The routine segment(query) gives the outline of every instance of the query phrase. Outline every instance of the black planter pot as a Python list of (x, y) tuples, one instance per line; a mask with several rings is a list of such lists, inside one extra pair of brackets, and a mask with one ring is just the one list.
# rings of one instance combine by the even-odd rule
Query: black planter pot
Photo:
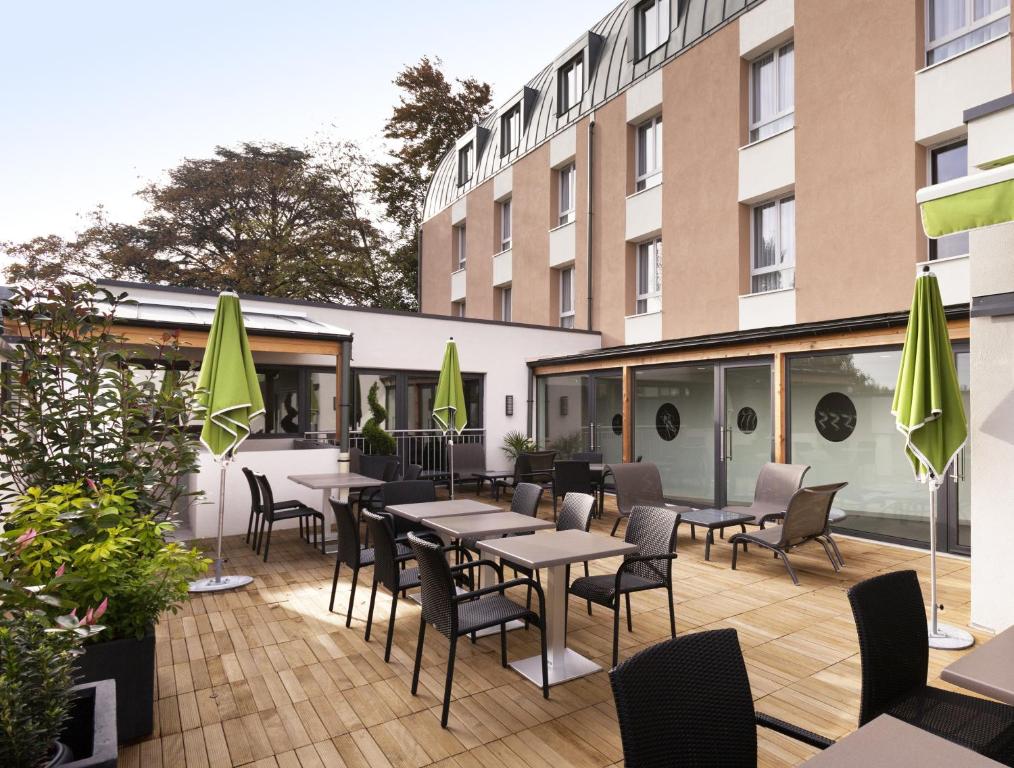
[(115, 681), (116, 709), (116, 729), (120, 744), (134, 741), (149, 735), (153, 729), (154, 685), (155, 671), (155, 636), (153, 626), (142, 639), (121, 639), (86, 645), (84, 652), (78, 659), (78, 682), (88, 683), (111, 678)]
[(70, 716), (59, 738), (62, 748), (60, 755), (51, 765), (63, 768), (116, 768), (118, 758), (116, 720), (116, 683), (110, 679), (76, 686), (72, 689), (73, 697)]

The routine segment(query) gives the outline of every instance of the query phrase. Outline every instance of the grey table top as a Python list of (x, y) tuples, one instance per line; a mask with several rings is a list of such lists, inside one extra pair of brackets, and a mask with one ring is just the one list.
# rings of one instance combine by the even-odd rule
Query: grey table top
[(753, 520), (753, 514), (739, 513), (710, 508), (706, 509), (692, 509), (681, 513), (681, 523), (711, 527), (721, 527), (737, 525)]
[(286, 478), (298, 484), (317, 490), (322, 490), (342, 488), (357, 488), (374, 487), (383, 485), (384, 481), (354, 473), (339, 473), (327, 473), (290, 475)]
[(484, 537), (493, 537), (513, 533), (518, 533), (555, 528), (555, 524), (551, 521), (536, 518), (513, 512), (506, 511), (502, 512), (430, 518), (423, 519), (423, 524), (438, 532), (454, 538), (480, 539)]
[(882, 715), (802, 764), (814, 768), (853, 768), (864, 765), (900, 768), (985, 768), (1001, 764), (947, 740), (887, 715)]
[(1008, 704), (1014, 704), (1014, 627), (1011, 627), (963, 656), (945, 668), (941, 673), (941, 679), (966, 689), (992, 698)]
[(575, 530), (567, 530), (533, 535), (496, 539), (480, 542), (479, 547), (484, 554), (499, 556), (530, 568), (542, 568), (633, 553), (638, 551), (637, 546), (612, 537)]
[(500, 507), (469, 499), (456, 499), (406, 504), (390, 505), (385, 507), (386, 511), (415, 523), (419, 523), (428, 518), (436, 518), (453, 516), (498, 513), (503, 511)]

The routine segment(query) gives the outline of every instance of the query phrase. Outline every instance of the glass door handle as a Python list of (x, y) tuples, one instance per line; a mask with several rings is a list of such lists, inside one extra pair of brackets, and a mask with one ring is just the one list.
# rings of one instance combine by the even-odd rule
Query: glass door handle
[(731, 426), (726, 428), (728, 431), (728, 436), (726, 441), (728, 450), (727, 460), (729, 461), (733, 460), (733, 431)]

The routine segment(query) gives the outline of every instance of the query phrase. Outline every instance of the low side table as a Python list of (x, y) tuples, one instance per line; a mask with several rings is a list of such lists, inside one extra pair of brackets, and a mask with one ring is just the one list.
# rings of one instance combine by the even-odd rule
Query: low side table
[(727, 527), (740, 527), (741, 531), (746, 532), (746, 523), (753, 521), (753, 516), (749, 514), (737, 513), (714, 509), (692, 509), (686, 512), (681, 513), (680, 523), (687, 523), (691, 525), (692, 535), (695, 539), (695, 528), (699, 526), (708, 529), (705, 541), (705, 560), (710, 562), (710, 549), (713, 542), (715, 530), (723, 531)]

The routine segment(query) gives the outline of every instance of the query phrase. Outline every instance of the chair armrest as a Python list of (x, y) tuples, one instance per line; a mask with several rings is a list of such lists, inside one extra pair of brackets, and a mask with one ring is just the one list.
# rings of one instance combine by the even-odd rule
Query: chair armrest
[(529, 578), (517, 578), (471, 591), (459, 594), (454, 597), (454, 602), (461, 602), (495, 593), (502, 593), (510, 588), (518, 586), (527, 586), (532, 588), (538, 595), (540, 607), (540, 616), (544, 615), (541, 611), (544, 607), (544, 593), (540, 584), (533, 579)]
[(785, 512), (775, 512), (763, 515), (758, 522), (761, 529), (764, 529), (767, 523), (777, 520), (783, 520), (785, 517)]
[[(456, 543), (446, 545), (442, 547), (445, 553), (454, 552), (464, 555), (466, 561), (467, 561), (466, 565), (472, 561), (472, 554), (465, 548)], [(460, 566), (451, 566), (455, 568)]]
[(451, 573), (459, 572), (463, 570), (470, 570), (480, 566), (487, 566), (493, 568), (497, 574), (500, 582), (502, 582), (502, 567), (496, 561), (488, 559), (481, 559), (476, 561), (472, 561), (455, 565), (450, 567)]
[(638, 555), (625, 558), (616, 572), (614, 590), (614, 595), (619, 595), (622, 577), (623, 572), (627, 569), (630, 564), (638, 562), (644, 562), (658, 560), (667, 560), (669, 565), (669, 576), (671, 580), (671, 564), (677, 557), (677, 553), (673, 552), (665, 555)]
[(836, 742), (832, 740), (764, 713), (756, 712), (756, 723), (759, 725), (822, 750), (831, 746)]

